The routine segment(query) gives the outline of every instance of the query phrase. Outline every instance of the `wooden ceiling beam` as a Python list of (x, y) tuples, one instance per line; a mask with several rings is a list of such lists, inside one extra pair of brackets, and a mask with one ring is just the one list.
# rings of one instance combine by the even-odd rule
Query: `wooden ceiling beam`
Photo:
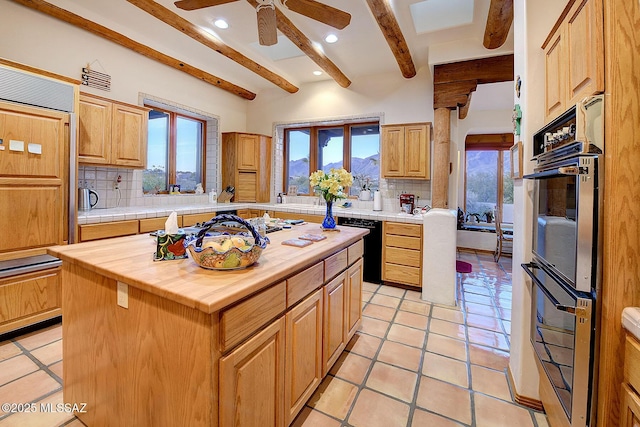
[(413, 78), (416, 74), (416, 70), (407, 44), (393, 12), (387, 0), (367, 0), (368, 5), (376, 20), (397, 62), (402, 73), (405, 78)]
[(277, 74), (269, 70), (228, 46), (224, 43), (194, 24), (153, 0), (126, 0), (130, 3), (202, 44), (239, 64), (269, 81), (277, 86), (290, 93), (295, 93), (300, 89)]
[(466, 61), (437, 65), (434, 68), (434, 84), (442, 83), (455, 82), (467, 80), (477, 80), (478, 84), (493, 83), (507, 81), (513, 81), (514, 67), (514, 54), (506, 55)]
[(472, 91), (467, 97), (467, 102), (463, 105), (458, 107), (458, 119), (463, 120), (467, 117), (469, 110), (471, 102), (471, 98), (473, 93)]
[(506, 40), (513, 21), (513, 0), (491, 0), (484, 36), (483, 43), (484, 47), (488, 49), (495, 49), (503, 45)]
[(85, 30), (122, 46), (163, 64), (186, 73), (210, 84), (248, 100), (255, 100), (256, 94), (243, 88), (172, 57), (150, 48), (108, 28), (42, 0), (12, 0), (15, 2), (63, 21)]
[[(288, 38), (304, 53), (341, 86), (345, 88), (350, 86), (351, 82), (342, 72), (324, 53), (317, 49), (309, 39), (276, 7), (276, 20), (278, 29)], [(246, 0), (255, 8), (259, 5), (256, 0)]]

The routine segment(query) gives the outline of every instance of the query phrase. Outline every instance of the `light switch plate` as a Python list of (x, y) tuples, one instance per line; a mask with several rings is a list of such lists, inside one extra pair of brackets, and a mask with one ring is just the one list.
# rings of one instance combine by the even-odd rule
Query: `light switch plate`
[(124, 283), (118, 281), (117, 284), (117, 304), (122, 307), (124, 308), (128, 308), (128, 285)]

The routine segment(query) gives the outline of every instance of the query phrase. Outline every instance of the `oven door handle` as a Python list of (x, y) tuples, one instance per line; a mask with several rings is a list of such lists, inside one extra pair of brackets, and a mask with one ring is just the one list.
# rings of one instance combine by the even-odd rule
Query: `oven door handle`
[(545, 178), (562, 175), (569, 176), (576, 176), (584, 172), (577, 166), (566, 166), (553, 169), (535, 173), (526, 175), (523, 177), (526, 179), (538, 179)]
[(557, 310), (563, 311), (576, 316), (576, 306), (568, 306), (560, 304), (560, 303), (534, 274), (531, 269), (534, 268), (538, 268), (537, 264), (533, 263), (524, 263), (520, 265), (531, 278), (539, 288), (552, 303)]

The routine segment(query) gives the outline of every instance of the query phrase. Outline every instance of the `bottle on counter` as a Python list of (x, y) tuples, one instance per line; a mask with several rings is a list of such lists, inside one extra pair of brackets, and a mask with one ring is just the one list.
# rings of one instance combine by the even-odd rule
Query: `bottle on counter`
[(213, 190), (209, 192), (209, 203), (214, 204), (218, 203), (217, 202), (217, 192)]
[(277, 204), (281, 204), (282, 202), (282, 193), (280, 193), (277, 195), (276, 202)]

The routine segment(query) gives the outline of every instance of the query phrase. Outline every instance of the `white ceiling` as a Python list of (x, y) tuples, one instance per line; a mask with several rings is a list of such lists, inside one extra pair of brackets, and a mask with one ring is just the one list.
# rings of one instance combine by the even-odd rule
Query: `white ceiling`
[[(495, 50), (486, 50), (482, 44), (490, 0), (394, 0), (389, 0), (408, 45), (417, 70), (442, 63), (513, 53), (513, 28), (504, 46)], [(133, 39), (254, 92), (275, 88), (275, 85), (220, 54), (204, 46), (124, 0), (49, 0), (49, 2), (113, 29)], [(338, 30), (283, 8), (283, 13), (311, 40), (318, 43), (318, 47), (354, 83), (360, 76), (401, 71), (365, 0), (322, 0), (322, 2), (350, 13), (352, 22), (343, 30)], [(259, 46), (255, 10), (244, 0), (193, 11), (183, 11), (174, 6), (173, 0), (155, 0), (159, 3), (186, 19), (210, 32), (226, 44), (268, 69), (280, 75), (298, 87), (305, 83), (331, 79), (326, 73), (316, 77), (312, 72), (320, 69), (312, 60), (301, 54), (291, 57), (292, 53), (281, 53), (286, 46), (294, 55), (297, 48), (280, 34), (278, 45), (270, 47)], [(426, 33), (424, 28), (416, 31), (410, 7), (417, 3), (439, 3), (444, 18), (456, 17), (458, 2), (473, 2), (472, 23)], [(219, 29), (212, 24), (218, 18), (225, 18), (231, 26), (225, 30)], [(328, 33), (335, 33), (339, 38), (338, 42), (330, 45), (323, 40)], [(427, 20), (418, 18), (420, 22)]]

